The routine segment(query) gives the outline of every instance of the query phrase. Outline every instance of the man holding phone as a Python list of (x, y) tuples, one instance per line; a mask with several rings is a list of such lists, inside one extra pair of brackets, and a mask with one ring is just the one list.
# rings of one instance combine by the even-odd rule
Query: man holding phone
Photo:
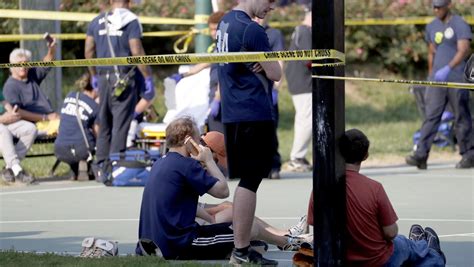
[[(228, 197), (229, 191), (227, 181), (215, 162), (211, 150), (207, 147), (196, 145), (199, 141), (199, 132), (195, 123), (191, 118), (186, 117), (177, 119), (169, 124), (166, 129), (166, 144), (170, 151), (155, 163), (151, 171), (149, 180), (144, 189), (142, 200), (139, 225), (139, 240), (152, 240), (160, 249), (165, 259), (181, 260), (190, 259), (224, 259), (233, 249), (233, 232), (229, 223), (216, 224), (205, 226), (199, 226), (195, 221), (198, 202), (198, 198), (206, 193), (221, 199)], [(146, 254), (138, 245), (136, 253), (140, 255)]]

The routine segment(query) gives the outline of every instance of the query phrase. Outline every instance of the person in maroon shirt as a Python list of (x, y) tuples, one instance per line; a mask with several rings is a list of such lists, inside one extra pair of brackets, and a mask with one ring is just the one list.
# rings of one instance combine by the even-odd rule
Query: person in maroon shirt
[(398, 235), (397, 216), (383, 187), (380, 183), (359, 173), (361, 162), (368, 158), (369, 140), (360, 130), (352, 129), (345, 132), (339, 142), (340, 152), (346, 163), (346, 186), (347, 232), (346, 242), (347, 246), (347, 266), (400, 266), (404, 264), (410, 264), (414, 266), (444, 266), (446, 261), (440, 247), (438, 236), (430, 227), (423, 228), (418, 225), (413, 225), (410, 230), (409, 239), (402, 235)]

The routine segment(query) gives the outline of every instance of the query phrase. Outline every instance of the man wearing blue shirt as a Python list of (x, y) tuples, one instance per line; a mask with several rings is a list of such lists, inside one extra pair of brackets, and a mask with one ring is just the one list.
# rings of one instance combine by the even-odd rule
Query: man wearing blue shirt
[[(154, 91), (154, 87), (150, 68), (145, 65), (137, 65), (138, 71), (130, 66), (110, 66), (88, 67), (92, 78), (91, 82), (94, 89), (99, 91), (100, 106), (99, 117), (101, 122), (97, 145), (96, 164), (103, 167), (110, 153), (121, 152), (125, 150), (128, 131), (134, 114), (134, 110), (137, 103), (137, 91), (144, 87), (149, 92)], [(141, 40), (142, 36), (142, 28), (136, 15), (129, 10), (130, 0), (110, 0), (111, 11), (102, 13), (93, 20), (88, 27), (85, 45), (85, 58), (89, 59), (94, 57), (101, 58), (137, 56), (145, 55)], [(126, 81), (126, 77), (130, 77), (123, 87), (119, 86), (118, 80)], [(100, 170), (97, 178), (101, 180)]]
[[(236, 264), (249, 263), (264, 265), (276, 265), (277, 262), (263, 258), (262, 255), (250, 249), (250, 233), (256, 206), (256, 192), (263, 177), (267, 177), (271, 170), (273, 153), (276, 140), (274, 127), (271, 90), (273, 86), (273, 82), (281, 80), (281, 68), (278, 62), (262, 62), (258, 63), (221, 63), (218, 68), (219, 82), (221, 90), (221, 102), (222, 118), (226, 140), (226, 147), (228, 158), (229, 177), (241, 179), (234, 195), (234, 209), (233, 213), (234, 241), (235, 248), (232, 254), (231, 262)], [(217, 37), (217, 49), (218, 53), (237, 52), (250, 52), (255, 51), (268, 52), (272, 51), (264, 28), (251, 19), (255, 17), (264, 18), (268, 12), (273, 9), (274, 1), (270, 0), (241, 0), (235, 8), (223, 17), (218, 26)]]
[[(433, 0), (432, 4), (436, 17), (431, 23), (427, 25), (425, 38), (429, 45), (428, 64), (429, 75), (432, 80), (440, 82), (464, 82), (463, 75), (463, 71), (470, 48), (470, 43), (472, 39), (472, 33), (468, 24), (459, 16), (450, 12), (451, 4), (451, 0)], [(442, 114), (448, 102), (452, 105), (455, 116), (456, 128), (456, 136), (459, 146), (459, 151), (462, 156), (461, 161), (456, 164), (456, 168), (469, 168), (474, 167), (474, 145), (471, 114), (469, 108), (469, 91), (465, 89), (433, 88), (427, 88), (424, 95), (425, 105), (425, 118), (421, 130), (420, 139), (414, 154), (406, 157), (406, 163), (410, 165), (416, 166), (420, 169), (426, 169), (428, 156), (439, 125), (441, 120)]]
[[(204, 226), (199, 226), (195, 221), (199, 196), (206, 194), (222, 199), (228, 197), (229, 191), (226, 179), (214, 161), (212, 151), (207, 147), (199, 146), (197, 155), (191, 155), (191, 150), (186, 144), (186, 138), (191, 137), (195, 143), (199, 143), (199, 132), (195, 123), (189, 118), (185, 117), (177, 119), (169, 124), (166, 129), (166, 144), (170, 151), (154, 164), (143, 193), (140, 215), (139, 228), (139, 240), (152, 240), (160, 249), (165, 259), (179, 260), (194, 259), (224, 259), (233, 248), (233, 232), (230, 223), (223, 223)], [(138, 245), (136, 250), (137, 254), (142, 255), (147, 253)]]

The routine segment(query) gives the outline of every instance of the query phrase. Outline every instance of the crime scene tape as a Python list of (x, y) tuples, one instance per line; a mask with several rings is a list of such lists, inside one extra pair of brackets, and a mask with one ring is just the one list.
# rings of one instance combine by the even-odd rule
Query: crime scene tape
[(433, 87), (453, 88), (474, 90), (474, 84), (466, 83), (444, 82), (427, 81), (409, 80), (384, 79), (368, 78), (352, 77), (330, 76), (317, 75), (313, 75), (312, 78), (340, 80), (359, 81), (375, 82), (392, 83), (404, 84), (417, 85), (421, 85)]
[[(408, 17), (406, 18), (400, 18), (390, 19), (376, 18), (354, 19), (348, 19), (346, 18), (344, 22), (345, 26), (383, 26), (406, 25), (425, 25), (429, 23), (434, 20), (434, 17)], [(270, 22), (269, 26), (276, 28), (293, 27), (297, 27), (300, 23), (298, 22)], [(464, 20), (469, 24), (474, 25), (474, 16), (463, 16)]]
[(23, 67), (74, 67), (97, 66), (124, 65), (165, 65), (186, 64), (209, 63), (229, 63), (252, 62), (284, 61), (307, 60), (324, 60), (329, 59), (336, 60), (342, 63), (346, 61), (344, 54), (338, 51), (330, 49), (323, 49), (321, 50), (298, 50), (284, 51), (262, 52), (247, 52), (213, 53), (209, 54), (205, 53), (195, 54), (177, 54), (159, 55), (137, 56), (109, 58), (80, 59), (72, 60), (43, 61), (16, 63), (4, 63), (0, 64), (0, 68)]
[[(5, 9), (0, 9), (0, 18), (11, 18), (26, 19), (49, 20), (72, 21), (80, 21), (89, 22), (93, 20), (98, 14), (91, 13), (73, 12), (47, 11), (27, 10)], [(139, 16), (139, 20), (141, 24), (161, 24), (184, 25), (194, 25), (201, 22), (197, 22), (193, 19), (183, 19), (171, 18), (155, 17)]]
[[(79, 21), (90, 22), (99, 14), (94, 13), (72, 12), (27, 10), (5, 9), (0, 9), (0, 18), (36, 19), (41, 20)], [(392, 25), (420, 25), (427, 24), (432, 21), (435, 17), (409, 17), (407, 18), (384, 19), (382, 18), (346, 19), (344, 24), (347, 26)], [(186, 25), (204, 24), (207, 23), (207, 15), (198, 15), (193, 19), (189, 19), (167, 18), (159, 17), (139, 16), (140, 23), (145, 24), (163, 24)], [(272, 27), (280, 28), (287, 27), (294, 27), (300, 24), (299, 22), (271, 22), (268, 24)], [(462, 16), (470, 25), (474, 24), (474, 16)]]
[[(409, 17), (405, 18), (400, 18), (390, 19), (376, 18), (354, 19), (345, 19), (345, 26), (360, 26), (383, 25), (425, 25), (429, 23), (434, 20), (434, 17)], [(463, 16), (464, 20), (469, 24), (474, 24), (474, 17), (470, 16)]]
[[(6, 34), (4, 35), (0, 35), (0, 42), (9, 42), (27, 40), (33, 41), (36, 40), (43, 40), (44, 34)], [(175, 36), (186, 35), (192, 31), (158, 31), (156, 32), (147, 32), (143, 33), (143, 37), (170, 37)], [(51, 35), (56, 38), (62, 40), (84, 40), (87, 34), (83, 33), (68, 33), (56, 34), (52, 33)]]

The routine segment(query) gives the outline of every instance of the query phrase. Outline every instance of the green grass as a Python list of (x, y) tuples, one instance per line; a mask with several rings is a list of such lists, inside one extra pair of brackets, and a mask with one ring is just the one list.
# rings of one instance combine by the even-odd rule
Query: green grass
[(17, 266), (52, 266), (50, 267), (58, 266), (91, 267), (114, 266), (140, 267), (145, 266), (167, 266), (171, 265), (182, 266), (222, 266), (215, 264), (202, 264), (194, 262), (187, 262), (183, 261), (170, 263), (170, 262), (157, 257), (146, 257), (126, 256), (102, 258), (98, 259), (83, 258), (53, 254), (41, 254), (27, 253), (8, 251), (0, 252), (0, 262), (2, 267)]
[[(346, 129), (357, 128), (365, 132), (371, 141), (371, 159), (397, 157), (399, 158), (411, 152), (412, 147), (412, 135), (421, 125), (420, 119), (413, 96), (405, 85), (375, 83), (367, 82), (359, 82), (355, 83), (347, 83), (345, 100), (346, 104)], [(287, 89), (286, 80), (282, 85), (279, 102), (280, 116), (278, 134), (280, 146), (279, 150), (284, 162), (288, 160), (293, 140), (294, 107)], [(25, 159), (24, 166), (31, 172), (37, 176), (47, 176), (54, 162), (55, 157), (33, 158)], [(166, 112), (164, 103), (162, 78), (166, 75), (160, 72), (160, 78), (156, 79), (157, 95), (155, 106), (160, 114), (162, 119)], [(68, 174), (68, 166), (62, 162), (57, 174), (62, 176)], [(40, 147), (34, 145), (33, 150), (52, 150), (52, 145), (44, 145)], [(451, 151), (448, 149), (441, 149), (435, 148), (434, 151)], [(72, 89), (66, 84), (71, 84), (72, 80), (65, 82), (67, 88)], [(312, 157), (310, 148), (308, 159)], [(2, 160), (0, 167), (4, 165)]]

